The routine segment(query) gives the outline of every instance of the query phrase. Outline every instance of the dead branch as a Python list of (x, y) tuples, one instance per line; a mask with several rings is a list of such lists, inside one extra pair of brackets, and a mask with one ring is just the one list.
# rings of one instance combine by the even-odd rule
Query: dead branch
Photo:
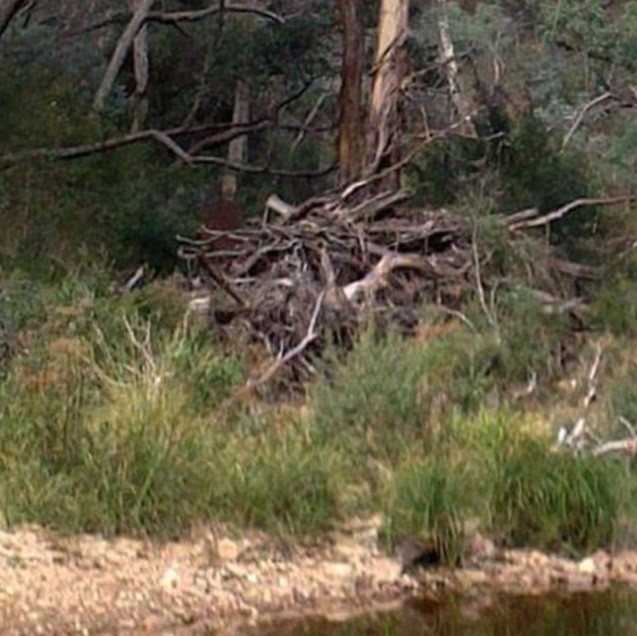
[(560, 219), (570, 212), (578, 208), (583, 207), (613, 205), (635, 201), (637, 196), (633, 195), (626, 195), (622, 196), (605, 198), (581, 198), (573, 201), (563, 206), (558, 209), (539, 217), (515, 220), (507, 225), (510, 232), (516, 232), (523, 229), (545, 226), (556, 220)]
[(156, 0), (140, 0), (138, 7), (120, 38), (95, 95), (93, 103), (93, 109), (100, 113), (103, 109), (106, 98), (110, 92), (117, 76), (119, 73), (135, 37), (144, 23), (151, 8)]
[(6, 168), (21, 162), (40, 159), (55, 160), (66, 160), (75, 159), (113, 150), (137, 143), (156, 141), (165, 147), (181, 160), (189, 165), (200, 164), (213, 164), (229, 168), (241, 172), (255, 174), (268, 174), (293, 178), (316, 178), (325, 176), (333, 172), (336, 168), (336, 164), (331, 164), (321, 169), (314, 171), (296, 171), (273, 168), (269, 162), (259, 166), (245, 163), (231, 162), (222, 157), (207, 155), (191, 155), (174, 140), (172, 136), (189, 131), (180, 129), (173, 129), (169, 131), (163, 131), (151, 129), (103, 141), (56, 149), (48, 148), (42, 148), (14, 153), (10, 153), (0, 157), (0, 166)]
[(589, 435), (586, 425), (586, 416), (589, 409), (596, 396), (596, 381), (600, 366), (602, 355), (602, 347), (597, 343), (595, 357), (587, 375), (587, 391), (583, 399), (582, 406), (582, 414), (575, 424), (571, 432), (569, 434), (565, 428), (561, 428), (558, 434), (558, 444), (563, 444), (577, 451), (583, 450), (587, 444), (587, 438)]
[(577, 129), (581, 124), (587, 112), (597, 105), (609, 99), (615, 98), (613, 94), (609, 92), (606, 92), (584, 104), (580, 109), (571, 126), (563, 140), (560, 153), (563, 153)]
[[(149, 11), (144, 22), (151, 22), (174, 25), (183, 22), (195, 22), (224, 13), (252, 14), (283, 25), (287, 18), (273, 12), (255, 7), (240, 5), (221, 6), (216, 6), (194, 11), (170, 12), (163, 12)], [(69, 33), (71, 37), (80, 35), (118, 24), (128, 24), (131, 18), (130, 13), (121, 12), (110, 16), (105, 19), (97, 21), (83, 28)]]
[(592, 450), (592, 454), (595, 456), (601, 456), (613, 453), (618, 453), (633, 457), (637, 454), (637, 439), (625, 439), (623, 440), (618, 440), (606, 442), (599, 445)]
[(158, 12), (152, 12), (148, 14), (147, 21), (165, 24), (174, 24), (182, 22), (195, 22), (218, 14), (222, 12), (226, 13), (249, 14), (255, 15), (274, 22), (278, 24), (285, 24), (286, 18), (274, 12), (256, 7), (241, 5), (234, 5), (230, 4), (223, 7), (213, 6), (199, 10), (164, 13)]
[(368, 297), (389, 285), (389, 277), (393, 271), (399, 268), (408, 268), (421, 270), (425, 268), (421, 258), (416, 255), (398, 254), (386, 254), (377, 264), (362, 280), (351, 283), (343, 288), (344, 297), (349, 301), (356, 302), (361, 296)]

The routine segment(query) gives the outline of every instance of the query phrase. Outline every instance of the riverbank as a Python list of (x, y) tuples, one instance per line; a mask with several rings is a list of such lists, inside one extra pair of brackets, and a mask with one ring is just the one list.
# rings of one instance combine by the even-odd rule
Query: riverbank
[(637, 552), (611, 553), (600, 551), (578, 562), (532, 550), (500, 550), (484, 537), (475, 539), (464, 569), (431, 568), (404, 575), (401, 559), (382, 554), (377, 541), (377, 522), (353, 524), (304, 547), (287, 546), (264, 535), (254, 534), (235, 539), (201, 528), (186, 541), (162, 544), (121, 538), (109, 540), (91, 536), (64, 537), (30, 527), (0, 533), (0, 622), (3, 634), (156, 634), (205, 633), (216, 628), (226, 633), (242, 633), (270, 622), (298, 618), (325, 618), (339, 621), (361, 612), (389, 608), (413, 597), (444, 601), (445, 596), (455, 592), (488, 604), (491, 593), (542, 594), (557, 590), (566, 591), (600, 590), (619, 582), (637, 586)]

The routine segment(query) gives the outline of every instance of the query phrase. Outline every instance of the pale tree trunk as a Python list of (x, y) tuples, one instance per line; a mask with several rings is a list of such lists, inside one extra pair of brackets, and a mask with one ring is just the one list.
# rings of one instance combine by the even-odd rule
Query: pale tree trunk
[(339, 102), (339, 117), (338, 156), (341, 183), (346, 183), (360, 176), (364, 157), (363, 117), (362, 102), (362, 87), (364, 48), (364, 29), (360, 14), (360, 0), (337, 0), (343, 32), (343, 54), (341, 68), (341, 80)]
[(438, 29), (440, 41), (441, 61), (444, 66), (447, 79), (449, 94), (455, 117), (459, 119), (461, 124), (459, 131), (470, 136), (477, 136), (472, 119), (472, 107), (469, 99), (462, 88), (460, 80), (460, 68), (456, 56), (453, 41), (451, 37), (447, 11), (447, 0), (437, 0), (439, 9)]
[[(148, 100), (147, 93), (149, 78), (149, 61), (148, 38), (148, 29), (146, 24), (142, 24), (133, 41), (134, 72), (136, 81), (136, 86), (134, 100), (134, 108), (132, 128), (132, 132), (137, 132), (143, 129), (148, 111)], [(134, 13), (138, 10), (141, 4), (141, 0), (132, 0), (131, 7)]]
[[(232, 124), (246, 124), (249, 120), (250, 98), (248, 82), (238, 77), (235, 86), (233, 115)], [(242, 135), (232, 139), (229, 143), (227, 159), (231, 163), (244, 163), (247, 159), (247, 135)], [(221, 186), (223, 199), (232, 201), (235, 197), (237, 189), (237, 179), (235, 171), (228, 169), (223, 176)]]
[(26, 0), (0, 0), (0, 37), (4, 32), (13, 18), (22, 7), (26, 4)]
[(95, 111), (99, 112), (103, 110), (106, 99), (111, 90), (116, 78), (122, 67), (135, 38), (145, 22), (147, 15), (156, 0), (138, 0), (136, 11), (122, 34), (105, 72), (100, 85), (95, 95), (93, 103), (93, 107)]
[[(374, 172), (381, 168), (381, 160), (385, 157), (392, 161), (397, 160), (398, 106), (401, 83), (406, 71), (406, 60), (403, 46), (406, 40), (408, 24), (409, 0), (381, 0), (374, 63), (374, 74), (368, 128), (366, 172)], [(395, 173), (394, 178), (399, 178)]]

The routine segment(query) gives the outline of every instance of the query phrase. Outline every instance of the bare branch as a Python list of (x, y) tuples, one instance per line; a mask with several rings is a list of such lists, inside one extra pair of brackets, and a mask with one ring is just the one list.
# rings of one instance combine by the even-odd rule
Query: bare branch
[[(183, 22), (194, 22), (217, 15), (227, 13), (252, 14), (274, 22), (278, 24), (286, 23), (286, 18), (270, 11), (254, 7), (240, 5), (230, 6), (212, 6), (202, 10), (175, 12), (161, 12), (149, 11), (144, 20), (145, 23), (152, 22), (173, 25)], [(118, 13), (106, 19), (98, 21), (80, 30), (73, 32), (69, 35), (79, 35), (86, 32), (98, 30), (116, 24), (127, 24), (132, 17), (127, 13)]]
[[(226, 167), (241, 172), (255, 174), (266, 174), (294, 178), (316, 178), (328, 175), (336, 169), (335, 163), (314, 171), (294, 171), (272, 168), (269, 163), (260, 166), (250, 164), (231, 162), (222, 157), (211, 155), (192, 155), (182, 148), (171, 136), (188, 132), (187, 130), (177, 129), (166, 131), (151, 129), (104, 141), (57, 149), (43, 148), (9, 154), (0, 157), (0, 167), (8, 167), (24, 161), (39, 159), (64, 160), (74, 159), (112, 150), (136, 143), (148, 141), (155, 141), (163, 145), (188, 165), (201, 164), (212, 164)], [(222, 133), (219, 137), (218, 144), (226, 141), (228, 136)]]
[(125, 60), (127, 54), (137, 34), (144, 23), (151, 8), (156, 0), (140, 0), (138, 7), (120, 38), (99, 86), (94, 98), (93, 105), (94, 110), (98, 112), (103, 110), (105, 101)]
[(255, 7), (240, 5), (227, 5), (223, 7), (213, 6), (199, 10), (164, 13), (158, 12), (150, 12), (147, 17), (147, 21), (165, 24), (175, 24), (181, 22), (195, 22), (222, 12), (227, 13), (252, 14), (280, 24), (285, 24), (285, 18), (273, 12), (263, 9)]
[(614, 98), (614, 94), (607, 92), (591, 100), (582, 106), (574, 120), (562, 143), (561, 152), (563, 153), (577, 129), (581, 124), (587, 112), (595, 106), (609, 99)]
[(508, 224), (509, 231), (514, 232), (523, 229), (545, 226), (552, 222), (561, 218), (573, 210), (582, 207), (613, 205), (629, 202), (637, 200), (637, 195), (626, 195), (622, 196), (605, 198), (580, 198), (569, 203), (556, 210), (536, 218), (517, 220)]

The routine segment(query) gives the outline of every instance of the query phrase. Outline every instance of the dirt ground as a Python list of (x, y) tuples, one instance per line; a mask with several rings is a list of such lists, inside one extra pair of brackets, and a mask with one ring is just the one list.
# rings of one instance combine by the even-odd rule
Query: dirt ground
[(404, 574), (401, 560), (382, 554), (378, 547), (376, 521), (353, 524), (312, 545), (292, 548), (257, 534), (236, 539), (203, 528), (184, 541), (162, 544), (121, 538), (108, 540), (92, 536), (65, 537), (28, 527), (0, 532), (0, 633), (5, 635), (110, 634), (238, 634), (264, 623), (296, 617), (324, 617), (338, 621), (360, 611), (397, 605), (410, 596), (489, 589), (538, 594), (556, 589), (603, 589), (616, 580), (637, 585), (637, 551), (611, 555), (602, 551), (578, 562), (527, 550), (513, 551), (497, 549), (489, 540), (478, 537), (473, 542), (471, 555), (462, 570), (426, 569), (411, 575)]

